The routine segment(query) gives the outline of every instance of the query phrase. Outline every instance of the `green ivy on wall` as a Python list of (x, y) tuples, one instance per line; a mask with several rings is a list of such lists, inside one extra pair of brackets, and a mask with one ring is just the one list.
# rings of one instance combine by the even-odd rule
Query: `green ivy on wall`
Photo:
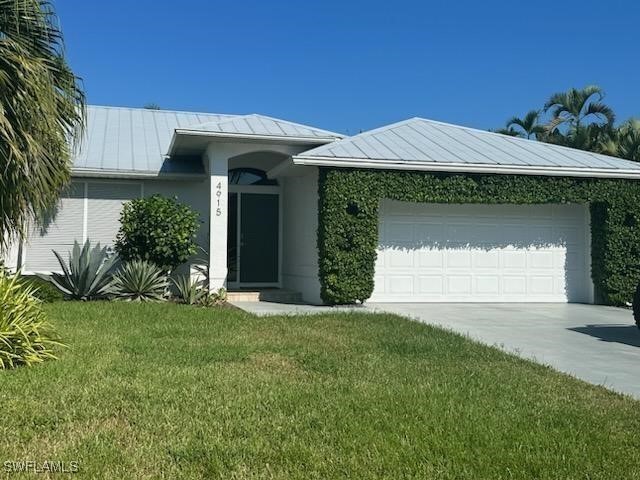
[(378, 238), (378, 208), (382, 199), (412, 202), (445, 203), (529, 204), (565, 203), (589, 204), (591, 213), (591, 237), (592, 274), (598, 303), (621, 305), (632, 300), (633, 293), (640, 276), (640, 182), (620, 179), (586, 179), (559, 177), (500, 175), (470, 175), (399, 171), (332, 168), (321, 168), (319, 182), (319, 227), (318, 231), (319, 271), (322, 299), (329, 304), (347, 304), (366, 300), (373, 292), (375, 263)]

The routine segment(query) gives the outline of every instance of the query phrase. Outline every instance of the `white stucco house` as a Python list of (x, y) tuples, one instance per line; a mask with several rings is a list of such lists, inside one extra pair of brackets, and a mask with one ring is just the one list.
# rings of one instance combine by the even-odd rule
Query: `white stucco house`
[[(157, 193), (176, 197), (199, 212), (202, 223), (197, 242), (210, 254), (210, 287), (234, 289), (281, 288), (300, 292), (307, 302), (322, 303), (317, 242), (319, 169), (326, 168), (423, 171), (476, 175), (519, 175), (640, 179), (639, 163), (422, 119), (415, 118), (350, 137), (317, 128), (259, 115), (226, 115), (94, 106), (88, 108), (86, 136), (74, 159), (73, 183), (61, 199), (55, 218), (46, 228), (38, 227), (22, 245), (14, 247), (7, 262), (27, 273), (58, 271), (59, 267), (51, 250), (68, 251), (75, 240), (91, 240), (111, 245), (119, 228), (119, 217), (123, 202)], [(382, 199), (380, 207), (375, 281), (371, 301), (497, 301), (594, 302), (593, 284), (590, 273), (590, 213), (587, 205), (569, 204), (511, 205), (414, 203)]]

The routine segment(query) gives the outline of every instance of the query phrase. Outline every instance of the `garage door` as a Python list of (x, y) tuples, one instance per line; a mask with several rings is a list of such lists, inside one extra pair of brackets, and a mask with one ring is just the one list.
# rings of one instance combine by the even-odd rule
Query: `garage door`
[(589, 274), (590, 267), (588, 227), (588, 209), (581, 205), (443, 205), (385, 201), (380, 207), (379, 241), (374, 293), (369, 301), (404, 302), (590, 302), (592, 298), (592, 284)]

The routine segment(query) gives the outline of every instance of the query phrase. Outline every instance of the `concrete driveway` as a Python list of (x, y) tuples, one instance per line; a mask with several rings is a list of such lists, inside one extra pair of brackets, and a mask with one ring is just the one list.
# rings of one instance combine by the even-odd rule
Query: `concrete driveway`
[(430, 304), (423, 303), (399, 304), (368, 303), (371, 310), (389, 312), (412, 318), (425, 323), (440, 326), (518, 355), (545, 364), (589, 382), (640, 398), (640, 331), (635, 325), (631, 311), (619, 308), (577, 304)]

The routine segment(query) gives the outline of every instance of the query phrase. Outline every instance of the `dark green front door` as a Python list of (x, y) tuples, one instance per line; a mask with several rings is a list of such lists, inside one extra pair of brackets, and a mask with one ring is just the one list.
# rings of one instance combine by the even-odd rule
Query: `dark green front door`
[[(237, 193), (231, 202), (230, 215), (236, 215), (235, 219), (229, 218), (229, 231), (228, 238), (230, 281), (238, 281), (242, 284), (276, 284), (279, 280), (279, 195), (275, 194), (249, 193)], [(239, 221), (239, 235), (231, 230), (236, 229)], [(236, 270), (235, 275), (231, 273), (232, 268)], [(238, 251), (240, 255), (233, 255)]]

